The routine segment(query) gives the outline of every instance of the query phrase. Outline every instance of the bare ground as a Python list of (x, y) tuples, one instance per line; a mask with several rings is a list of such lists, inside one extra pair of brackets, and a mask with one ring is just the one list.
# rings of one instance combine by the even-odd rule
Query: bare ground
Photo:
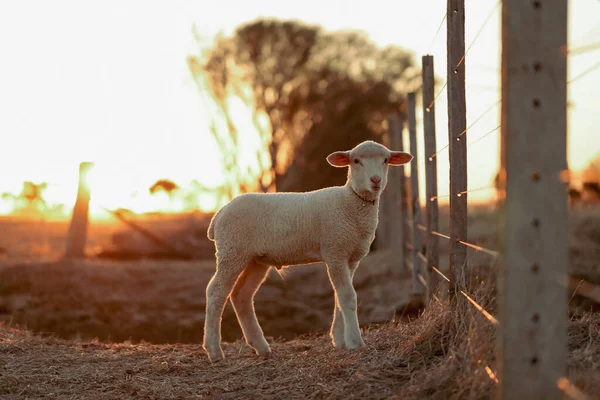
[[(47, 332), (66, 339), (93, 339), (138, 342), (142, 340), (153, 343), (200, 343), (202, 339), (205, 307), (205, 288), (215, 269), (214, 261), (196, 262), (109, 262), (90, 261), (71, 263), (62, 262), (22, 264), (0, 267), (0, 319), (11, 325), (20, 325), (36, 332)], [(300, 334), (326, 332), (330, 325), (334, 306), (333, 291), (324, 266), (319, 264), (294, 268), (281, 277), (273, 270), (255, 298), (257, 314), (266, 336), (291, 339)], [(385, 322), (403, 313), (410, 290), (410, 283), (405, 274), (394, 274), (390, 272), (389, 252), (369, 255), (355, 277), (355, 285), (359, 298), (359, 319), (362, 324)], [(232, 308), (228, 303), (223, 318), (223, 338), (232, 341), (243, 337)]]
[[(77, 263), (54, 262), (62, 252), (65, 223), (29, 225), (0, 223), (0, 255), (0, 322), (0, 385), (0, 398), (141, 398), (145, 399), (190, 398), (392, 398), (474, 399), (489, 398), (495, 384), (494, 328), (470, 306), (452, 316), (446, 306), (433, 302), (418, 319), (403, 313), (410, 287), (406, 274), (394, 270), (394, 254), (378, 251), (368, 256), (355, 279), (360, 304), (359, 313), (367, 347), (356, 352), (333, 350), (325, 333), (331, 321), (333, 294), (323, 266), (296, 268), (283, 280), (273, 273), (257, 296), (257, 314), (273, 347), (274, 359), (260, 360), (239, 338), (241, 334), (230, 305), (224, 315), (225, 361), (211, 366), (199, 344), (202, 333), (205, 284), (214, 270), (214, 262), (108, 262), (93, 260)], [(574, 294), (569, 332), (569, 380), (593, 398), (600, 398), (600, 315), (589, 311), (597, 307)], [(571, 255), (570, 274), (596, 282), (600, 282), (600, 216), (597, 208), (572, 216)], [(493, 313), (493, 273), (485, 254), (469, 251), (474, 297)], [(497, 215), (470, 213), (470, 241), (494, 249), (499, 247), (494, 235)], [(114, 227), (95, 225), (90, 232), (90, 250), (106, 242)]]
[[(333, 349), (327, 336), (312, 336), (285, 342), (276, 341), (272, 344), (274, 358), (266, 360), (260, 359), (241, 341), (224, 345), (227, 360), (211, 365), (199, 344), (154, 345), (146, 343), (103, 343), (96, 341), (68, 341), (51, 337), (40, 337), (21, 330), (0, 326), (0, 397), (7, 399), (42, 398), (67, 399), (89, 398), (100, 399), (131, 398), (139, 399), (236, 398), (296, 399), (313, 398), (327, 398), (480, 399), (489, 398), (495, 386), (494, 329), (488, 321), (468, 310), (462, 310), (460, 319), (454, 318), (445, 306), (433, 302), (421, 318), (405, 323), (392, 322), (363, 330), (367, 347), (353, 352)], [(572, 318), (569, 330), (569, 380), (594, 399), (600, 395), (600, 315), (592, 313), (579, 313)]]

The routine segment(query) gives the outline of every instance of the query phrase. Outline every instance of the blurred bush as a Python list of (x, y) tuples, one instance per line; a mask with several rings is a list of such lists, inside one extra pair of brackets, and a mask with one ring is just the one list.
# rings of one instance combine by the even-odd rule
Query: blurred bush
[[(380, 48), (359, 31), (325, 32), (320, 28), (299, 22), (259, 19), (239, 27), (231, 37), (220, 36), (196, 55), (188, 58), (188, 64), (203, 96), (207, 94), (214, 109), (211, 130), (223, 154), (222, 167), (229, 177), (224, 185), (230, 199), (240, 192), (253, 190), (272, 191), (304, 191), (344, 183), (346, 175), (344, 170), (331, 168), (324, 159), (332, 151), (349, 149), (364, 140), (370, 139), (385, 142), (386, 115), (392, 112), (403, 112), (405, 105), (405, 93), (419, 85), (419, 70), (415, 69), (412, 55), (397, 46)], [(260, 145), (255, 154), (260, 171), (254, 175), (255, 185), (249, 185), (245, 179), (251, 172), (249, 167), (243, 167), (237, 157), (243, 146), (242, 135), (250, 134), (237, 128), (239, 115), (234, 100), (240, 100), (251, 108), (252, 122), (260, 137)]]

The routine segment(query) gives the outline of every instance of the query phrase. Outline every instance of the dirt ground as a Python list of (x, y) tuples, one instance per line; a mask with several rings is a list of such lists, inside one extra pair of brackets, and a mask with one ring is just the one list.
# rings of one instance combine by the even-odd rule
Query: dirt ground
[[(37, 336), (0, 325), (0, 396), (4, 399), (46, 398), (61, 399), (113, 399), (120, 398), (143, 399), (183, 399), (196, 398), (229, 399), (237, 398), (284, 399), (324, 398), (331, 399), (488, 399), (497, 384), (493, 346), (494, 330), (487, 320), (467, 309), (459, 313), (459, 324), (446, 307), (434, 302), (421, 318), (405, 323), (392, 322), (364, 329), (365, 348), (352, 352), (334, 349), (325, 335), (305, 337), (289, 341), (272, 343), (273, 359), (261, 360), (241, 341), (224, 344), (226, 360), (211, 365), (199, 344), (193, 344), (103, 343), (96, 341), (66, 340)], [(580, 313), (572, 318), (569, 330), (568, 379), (592, 399), (600, 395), (600, 315), (596, 313)]]
[[(93, 258), (75, 263), (60, 262), (68, 223), (13, 222), (0, 220), (0, 246), (9, 249), (0, 260), (0, 320), (12, 326), (26, 327), (35, 332), (50, 332), (64, 339), (91, 339), (138, 342), (142, 340), (153, 343), (201, 343), (205, 303), (204, 294), (206, 286), (215, 269), (214, 258), (194, 261), (164, 261), (156, 260), (115, 262)], [(330, 324), (333, 306), (333, 293), (324, 265), (316, 265), (288, 269), (282, 278), (272, 270), (256, 298), (256, 310), (266, 335), (275, 338), (291, 339), (301, 334), (326, 332)], [(409, 270), (401, 267), (397, 252), (376, 250), (367, 256), (358, 270), (354, 281), (359, 301), (359, 317), (361, 324), (381, 323), (414, 311), (405, 309), (411, 288)], [(600, 208), (572, 214), (571, 275), (600, 284)], [(470, 215), (469, 234), (472, 242), (493, 249), (499, 248), (496, 230), (498, 216), (493, 213), (473, 210)], [(91, 223), (88, 244), (89, 253), (109, 243), (111, 233), (123, 228), (119, 223)], [(223, 317), (223, 338), (233, 342), (243, 336), (229, 303)], [(488, 254), (468, 249), (468, 265), (475, 270), (489, 270), (493, 261)], [(571, 304), (588, 310), (597, 306), (577, 294)], [(441, 240), (441, 271), (447, 271), (447, 248)], [(166, 225), (152, 226), (157, 232)], [(441, 232), (448, 232), (442, 221)]]
[[(200, 343), (202, 339), (205, 307), (205, 288), (215, 269), (215, 262), (153, 262), (119, 263), (93, 261), (95, 262), (18, 264), (0, 268), (0, 319), (11, 325), (19, 325), (36, 332), (51, 332), (59, 337), (69, 339), (94, 339), (117, 341), (131, 340), (136, 343), (142, 340), (154, 343)], [(300, 334), (328, 331), (334, 305), (333, 292), (323, 265), (313, 265), (293, 269), (282, 277), (272, 271), (255, 298), (257, 314), (266, 336), (291, 339)], [(360, 301), (359, 319), (362, 324), (387, 321), (399, 313), (410, 292), (410, 284), (405, 275), (391, 275), (382, 254), (374, 254), (367, 259), (366, 265), (373, 265), (357, 273), (355, 284)], [(231, 342), (243, 336), (232, 308), (229, 302), (223, 316), (223, 339)]]
[[(334, 296), (323, 265), (296, 267), (282, 277), (272, 272), (256, 297), (257, 315), (268, 339), (273, 343), (274, 359), (259, 360), (240, 339), (241, 331), (229, 304), (223, 318), (226, 361), (212, 366), (201, 349), (205, 287), (215, 268), (214, 260), (113, 262), (94, 258), (77, 262), (57, 262), (62, 254), (67, 223), (0, 221), (0, 398), (174, 398), (432, 398), (437, 399), (488, 398), (495, 385), (494, 327), (470, 306), (453, 319), (444, 305), (433, 302), (419, 318), (406, 308), (411, 283), (406, 269), (399, 269), (397, 253), (378, 249), (364, 260), (354, 280), (359, 300), (359, 316), (367, 347), (357, 352), (333, 350), (326, 334), (331, 320)], [(600, 319), (597, 306), (575, 293), (571, 300), (569, 380), (594, 398), (600, 398)], [(600, 283), (600, 211), (593, 209), (571, 215), (570, 275)], [(468, 265), (476, 278), (473, 289), (479, 293), (478, 301), (494, 313), (492, 288), (494, 266), (487, 254), (468, 250)], [(470, 216), (469, 241), (493, 249), (499, 248), (496, 234), (497, 214), (473, 211)], [(111, 233), (123, 226), (107, 223), (91, 225), (88, 244), (90, 254), (110, 242)], [(449, 333), (453, 325), (465, 330), (462, 335)], [(442, 260), (446, 261), (446, 249), (441, 241)], [(448, 232), (443, 223), (439, 230)]]

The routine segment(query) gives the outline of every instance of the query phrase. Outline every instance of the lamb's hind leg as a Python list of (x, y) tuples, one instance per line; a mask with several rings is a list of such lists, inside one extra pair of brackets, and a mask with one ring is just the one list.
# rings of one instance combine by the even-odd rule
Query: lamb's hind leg
[(243, 263), (228, 261), (230, 260), (219, 260), (215, 274), (207, 285), (206, 294), (206, 303), (205, 324), (203, 346), (212, 362), (224, 359), (224, 354), (221, 347), (221, 320), (224, 307), (238, 276), (243, 268)]
[(269, 266), (263, 264), (251, 262), (242, 273), (238, 279), (231, 294), (232, 303), (247, 343), (254, 348), (258, 355), (266, 358), (271, 356), (271, 349), (265, 338), (262, 330), (257, 319), (254, 307), (254, 296), (260, 286), (264, 282)]

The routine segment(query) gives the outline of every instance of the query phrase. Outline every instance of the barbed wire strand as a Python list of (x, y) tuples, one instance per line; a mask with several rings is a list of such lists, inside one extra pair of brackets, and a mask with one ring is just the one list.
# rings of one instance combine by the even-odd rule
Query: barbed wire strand
[(499, 252), (481, 247), (482, 246), (475, 245), (461, 240), (457, 240), (458, 243), (463, 244), (463, 245), (481, 252), (483, 252), (492, 256), (496, 258), (499, 257)]
[(443, 25), (447, 18), (447, 13), (444, 13), (444, 15), (440, 23), (433, 39), (429, 46), (428, 53), (430, 53), (434, 43), (438, 36), (440, 32)]
[(494, 6), (484, 21), (484, 22), (477, 33), (465, 52), (464, 54), (457, 64), (454, 69), (455, 71), (453, 72), (457, 72), (458, 67), (465, 61), (466, 56), (484, 29), (487, 25), (489, 21), (496, 11), (496, 10), (500, 4), (501, 4), (502, 0), (499, 0)]
[(571, 84), (587, 75), (593, 71), (599, 68), (600, 68), (600, 62), (598, 62), (598, 63), (586, 70), (580, 74), (571, 79), (566, 83)]
[(498, 320), (481, 306), (474, 300), (465, 292), (463, 290), (459, 291), (465, 296), (470, 303), (488, 319), (492, 324), (496, 326), (500, 324), (499, 323)]
[[(489, 187), (484, 187), (472, 189), (464, 191), (457, 193), (456, 197), (462, 197), (462, 195), (477, 191), (486, 190), (496, 189), (496, 187), (494, 186), (487, 186)], [(447, 195), (442, 195), (434, 196), (429, 199), (430, 201), (434, 201), (436, 199), (442, 198), (446, 198), (452, 196), (449, 194), (445, 194)]]
[(569, 49), (567, 45), (563, 45), (562, 47), (563, 55), (568, 56), (572, 56), (577, 55), (584, 54), (588, 52), (593, 51), (600, 49), (600, 42), (595, 42), (597, 43), (593, 43), (585, 45), (584, 45)]
[(433, 158), (437, 156), (440, 153), (449, 147), (449, 144), (447, 144), (447, 145), (440, 149), (430, 156), (428, 157), (429, 161), (433, 161)]
[(477, 118), (458, 135), (457, 140), (466, 133), (471, 128), (484, 117), (484, 116), (498, 105), (500, 104), (501, 100), (498, 100), (493, 104), (489, 107)]
[(434, 200), (442, 198), (448, 198), (452, 195), (449, 194), (445, 194), (447, 195), (442, 195), (434, 196), (429, 199), (430, 201), (434, 201)]
[[(462, 240), (458, 239), (457, 242), (473, 249), (483, 252), (492, 256), (495, 258), (499, 258), (499, 252), (466, 242)], [(447, 235), (435, 231), (431, 231), (430, 233), (437, 236), (450, 240), (451, 240), (451, 237)]]
[(428, 288), (428, 285), (426, 281), (420, 272), (419, 274), (418, 272), (418, 278), (423, 285), (427, 288)]
[(447, 83), (449, 82), (446, 81), (435, 97), (426, 109), (426, 112), (430, 112), (432, 107), (433, 106), (435, 102), (439, 97), (447, 86)]
[[(498, 126), (491, 130), (485, 133), (485, 134), (468, 144), (468, 146), (470, 146), (476, 143), (489, 135), (494, 132), (501, 128), (501, 125), (498, 125)], [(428, 157), (429, 161), (433, 161), (433, 158), (443, 151), (448, 148), (450, 144), (447, 144), (447, 145), (436, 151), (435, 153)], [(460, 140), (460, 136), (464, 134), (470, 128), (468, 127), (455, 139)]]
[(450, 237), (439, 232), (433, 231), (430, 232), (430, 233), (437, 236), (450, 240), (451, 239)]
[(591, 400), (591, 398), (570, 382), (567, 378), (563, 376), (557, 380), (557, 387), (567, 396), (572, 399), (577, 400)]
[(465, 194), (473, 192), (485, 190), (489, 190), (496, 189), (496, 187), (494, 186), (489, 186), (487, 187), (482, 187), (468, 190), (460, 192), (457, 195), (457, 197), (462, 197), (463, 194)]
[(496, 131), (501, 128), (501, 125), (500, 125), (489, 131), (480, 137), (468, 144), (467, 146), (471, 146), (483, 139), (492, 133)]
[[(479, 311), (495, 326), (499, 325), (498, 320), (480, 305), (465, 292), (461, 289), (460, 293), (467, 298), (472, 305)], [(432, 266), (432, 269), (448, 282), (451, 280), (443, 274), (440, 270)]]
[[(421, 273), (418, 273), (417, 277), (421, 283), (426, 287), (424, 288), (430, 289), (428, 284), (427, 282)], [(443, 305), (441, 301), (435, 293), (431, 293), (432, 297), (441, 305)]]
[(485, 366), (485, 370), (491, 380), (497, 384), (499, 383), (499, 381), (496, 375), (491, 369), (489, 366)]
[(450, 282), (449, 278), (448, 278), (438, 269), (434, 266), (432, 266), (432, 269), (437, 273), (444, 279), (448, 282)]

